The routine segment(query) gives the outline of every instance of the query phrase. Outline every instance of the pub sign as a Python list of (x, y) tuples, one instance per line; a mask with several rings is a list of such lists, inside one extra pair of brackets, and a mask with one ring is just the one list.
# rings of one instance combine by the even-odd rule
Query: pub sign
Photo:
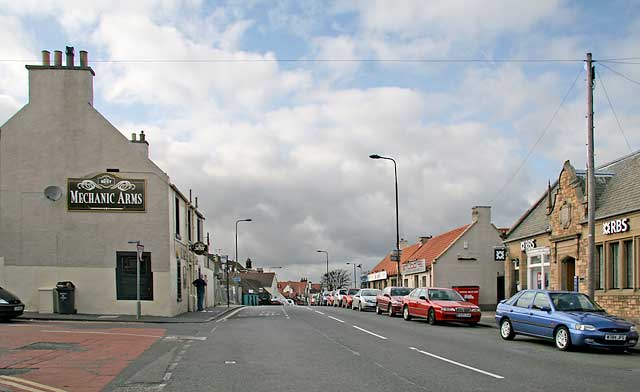
[(110, 173), (104, 173), (88, 178), (68, 178), (68, 188), (67, 195), (69, 211), (102, 211), (125, 212), (143, 212), (147, 209), (145, 205), (146, 199), (146, 183), (145, 179), (123, 179)]

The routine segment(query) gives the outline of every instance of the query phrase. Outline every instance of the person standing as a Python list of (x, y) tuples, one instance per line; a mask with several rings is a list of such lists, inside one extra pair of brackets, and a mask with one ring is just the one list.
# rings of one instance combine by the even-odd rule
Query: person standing
[(205, 293), (205, 287), (207, 286), (207, 282), (203, 279), (201, 274), (192, 284), (197, 288), (197, 310), (200, 311), (204, 311), (204, 306), (203, 308)]

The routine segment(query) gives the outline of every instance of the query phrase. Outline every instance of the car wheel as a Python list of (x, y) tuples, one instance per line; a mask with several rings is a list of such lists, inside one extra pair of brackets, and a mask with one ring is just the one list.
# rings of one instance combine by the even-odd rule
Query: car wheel
[(380, 315), (382, 314), (382, 310), (380, 309), (379, 304), (376, 304), (376, 314)]
[(389, 304), (388, 307), (388, 313), (387, 313), (389, 317), (394, 317), (395, 315), (393, 311), (393, 308), (391, 304)]
[(403, 309), (403, 319), (407, 321), (411, 320), (411, 315), (410, 315), (408, 306), (405, 306)]
[(472, 322), (468, 324), (472, 327), (477, 327), (478, 323), (479, 322)]
[(506, 318), (501, 321), (500, 326), (500, 336), (505, 340), (513, 340), (515, 336), (512, 325), (509, 319)]
[(562, 351), (569, 351), (572, 347), (571, 339), (569, 331), (565, 326), (560, 326), (556, 331), (554, 336), (554, 340), (557, 348)]
[(428, 313), (427, 322), (431, 325), (436, 325), (437, 323), (436, 315), (434, 310), (435, 309), (431, 308)]

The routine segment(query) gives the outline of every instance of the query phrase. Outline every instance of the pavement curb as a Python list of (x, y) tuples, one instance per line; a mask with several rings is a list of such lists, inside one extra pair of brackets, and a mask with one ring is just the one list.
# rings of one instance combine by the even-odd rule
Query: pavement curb
[[(99, 318), (100, 315), (84, 316), (64, 315), (64, 317), (56, 316), (55, 314), (49, 315), (44, 314), (34, 317), (31, 315), (23, 315), (13, 320), (38, 321), (73, 321), (96, 322), (130, 323), (164, 324), (202, 323), (207, 323), (222, 317), (235, 310), (240, 309), (245, 307), (245, 305), (231, 307), (213, 316), (203, 319), (181, 319), (180, 316), (170, 317), (163, 319), (153, 318), (153, 316), (141, 316), (144, 318), (136, 319), (128, 314), (126, 319), (117, 317), (111, 318)], [(152, 317), (146, 320), (145, 317)]]

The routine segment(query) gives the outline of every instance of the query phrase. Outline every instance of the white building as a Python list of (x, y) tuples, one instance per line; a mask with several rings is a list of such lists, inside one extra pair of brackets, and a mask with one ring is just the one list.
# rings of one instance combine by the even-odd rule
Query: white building
[[(79, 313), (100, 314), (135, 314), (136, 245), (128, 241), (140, 241), (144, 246), (141, 278), (142, 314), (170, 316), (194, 309), (195, 292), (191, 283), (200, 271), (209, 282), (213, 282), (213, 272), (205, 267), (205, 256), (198, 256), (191, 250), (194, 243), (203, 240), (203, 216), (195, 204), (172, 184), (169, 177), (147, 157), (149, 145), (142, 132), (128, 140), (93, 107), (93, 70), (88, 65), (86, 52), (80, 52), (80, 66), (74, 66), (73, 48), (67, 48), (67, 64), (62, 66), (62, 53), (56, 50), (52, 66), (47, 52), (43, 51), (43, 65), (26, 66), (29, 74), (29, 102), (0, 128), (0, 284), (17, 294), (31, 311), (51, 312), (53, 299), (50, 289), (59, 281), (72, 281), (76, 287), (76, 308)], [(208, 303), (213, 304), (213, 284), (208, 284)]]

